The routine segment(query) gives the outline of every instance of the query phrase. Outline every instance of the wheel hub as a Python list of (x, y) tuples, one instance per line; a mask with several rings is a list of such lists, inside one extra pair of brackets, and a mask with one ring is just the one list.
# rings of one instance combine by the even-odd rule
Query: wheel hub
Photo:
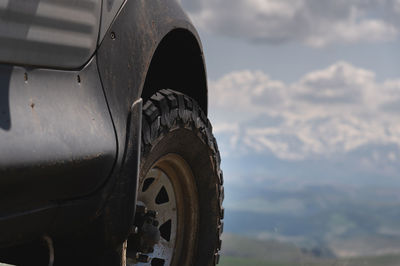
[(135, 220), (135, 225), (138, 230), (137, 235), (137, 239), (138, 251), (142, 253), (150, 253), (154, 252), (154, 247), (160, 240), (160, 232), (158, 228), (159, 223), (157, 219), (156, 221), (157, 216), (157, 212), (152, 210), (148, 210), (142, 202), (138, 202)]
[(177, 217), (177, 208), (174, 190), (171, 182), (168, 176), (161, 170), (157, 168), (153, 168), (148, 173), (139, 186), (138, 202), (135, 219), (135, 232), (128, 238), (127, 255), (127, 265), (170, 265), (172, 258), (176, 239)]

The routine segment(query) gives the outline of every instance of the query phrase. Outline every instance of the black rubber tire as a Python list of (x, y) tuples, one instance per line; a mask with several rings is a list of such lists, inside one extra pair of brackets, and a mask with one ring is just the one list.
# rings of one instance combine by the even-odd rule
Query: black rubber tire
[[(185, 160), (191, 169), (194, 177), (198, 194), (198, 224), (195, 247), (191, 265), (214, 265), (218, 263), (221, 246), (221, 236), (223, 229), (223, 221), (224, 211), (222, 204), (224, 198), (223, 175), (220, 166), (220, 156), (216, 141), (212, 133), (212, 127), (204, 112), (200, 109), (195, 100), (179, 92), (164, 88), (152, 96), (143, 106), (142, 127), (142, 140), (140, 170), (140, 176), (144, 176), (157, 159), (170, 153), (178, 154)], [(179, 226), (176, 233), (179, 234)]]

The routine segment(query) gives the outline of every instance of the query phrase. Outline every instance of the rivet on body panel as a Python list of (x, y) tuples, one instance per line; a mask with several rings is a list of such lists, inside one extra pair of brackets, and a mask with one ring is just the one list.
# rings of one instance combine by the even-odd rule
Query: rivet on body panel
[(30, 100), (30, 106), (33, 110), (35, 106), (35, 102), (34, 104), (32, 97)]

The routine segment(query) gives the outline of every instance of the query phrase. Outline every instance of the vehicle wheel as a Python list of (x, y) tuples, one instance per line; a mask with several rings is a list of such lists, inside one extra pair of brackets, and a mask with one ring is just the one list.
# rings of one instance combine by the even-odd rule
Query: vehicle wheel
[[(223, 229), (223, 213), (222, 202), (224, 197), (222, 172), (220, 168), (220, 157), (215, 138), (213, 136), (210, 122), (194, 100), (185, 95), (175, 91), (164, 89), (155, 94), (144, 104), (142, 123), (142, 140), (139, 184), (138, 189), (138, 198), (137, 219), (141, 215), (143, 221), (136, 225), (140, 228), (137, 233), (132, 235), (127, 242), (127, 265), (214, 265), (218, 262), (221, 245), (220, 237)], [(154, 246), (143, 245), (146, 239), (151, 238), (148, 232), (152, 232)], [(147, 231), (148, 226), (159, 229)], [(146, 231), (148, 235), (145, 240), (138, 238), (145, 238)]]

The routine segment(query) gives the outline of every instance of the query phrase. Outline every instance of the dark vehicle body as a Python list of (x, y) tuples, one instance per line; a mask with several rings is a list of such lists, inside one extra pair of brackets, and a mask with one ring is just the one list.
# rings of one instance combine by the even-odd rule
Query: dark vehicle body
[(78, 1), (64, 0), (10, 0), (0, 4), (0, 242), (1, 248), (22, 244), (45, 235), (56, 237), (93, 225), (94, 221), (101, 219), (103, 237), (111, 243), (122, 241), (130, 229), (134, 218), (136, 196), (130, 192), (136, 190), (140, 152), (142, 103), (159, 89), (170, 88), (185, 94), (196, 100), (203, 111), (207, 113), (207, 94), (206, 73), (199, 36), (188, 18), (175, 0), (82, 0)]

